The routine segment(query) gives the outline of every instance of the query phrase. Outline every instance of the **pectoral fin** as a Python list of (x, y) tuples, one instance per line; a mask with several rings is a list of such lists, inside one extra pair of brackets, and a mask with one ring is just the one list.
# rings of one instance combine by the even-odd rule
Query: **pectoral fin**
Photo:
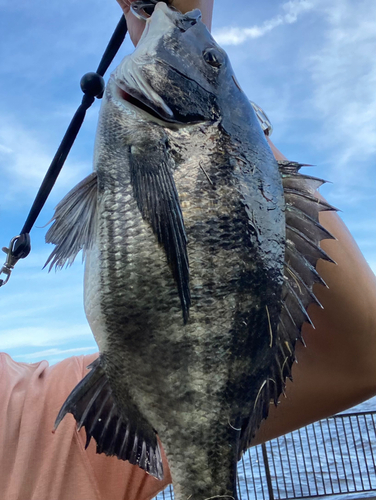
[(46, 242), (55, 244), (55, 248), (49, 257), (45, 265), (49, 265), (49, 271), (54, 266), (61, 269), (65, 264), (71, 265), (80, 250), (83, 250), (83, 259), (85, 256), (85, 251), (90, 248), (95, 237), (97, 205), (97, 175), (94, 171), (70, 191), (56, 207), (52, 225), (46, 235)]
[(167, 259), (178, 287), (178, 291), (182, 307), (184, 322), (188, 320), (190, 301), (189, 276), (189, 268), (187, 248), (187, 240), (181, 208), (177, 191), (171, 170), (165, 159), (165, 155), (156, 154), (155, 157), (145, 157), (131, 156), (131, 177), (135, 198), (142, 216), (151, 226), (160, 244), (164, 247)]
[(114, 400), (106, 374), (101, 365), (100, 357), (88, 367), (92, 369), (86, 376), (73, 390), (60, 410), (55, 423), (55, 430), (67, 413), (71, 413), (76, 420), (78, 430), (85, 426), (87, 439), (86, 448), (93, 436), (97, 444), (97, 453), (104, 453), (109, 456), (114, 456), (138, 466), (159, 480), (163, 479), (163, 470), (161, 454), (155, 431), (139, 412), (130, 400), (127, 416), (121, 415)]

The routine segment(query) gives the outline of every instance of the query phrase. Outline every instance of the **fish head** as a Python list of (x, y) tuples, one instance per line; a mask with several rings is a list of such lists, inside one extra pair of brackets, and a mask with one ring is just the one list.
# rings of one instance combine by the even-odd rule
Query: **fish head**
[(201, 12), (197, 9), (184, 14), (170, 8), (163, 2), (158, 2), (152, 15), (146, 22), (145, 30), (134, 52), (125, 58), (112, 75), (113, 82), (119, 90), (120, 97), (168, 124), (188, 124), (204, 122), (220, 122), (229, 133), (236, 127), (244, 131), (245, 124), (250, 121), (260, 130), (257, 119), (248, 99), (237, 82), (227, 54), (215, 41), (201, 19)]

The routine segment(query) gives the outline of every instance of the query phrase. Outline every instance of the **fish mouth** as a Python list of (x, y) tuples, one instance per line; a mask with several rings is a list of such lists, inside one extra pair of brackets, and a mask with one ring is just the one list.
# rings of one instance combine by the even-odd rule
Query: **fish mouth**
[(173, 113), (169, 108), (165, 110), (157, 108), (151, 101), (141, 94), (130, 89), (125, 87), (124, 85), (120, 85), (115, 82), (117, 94), (120, 99), (143, 111), (149, 115), (165, 122), (172, 123), (179, 123), (179, 121), (175, 119)]
[[(147, 19), (145, 29), (135, 50), (131, 55), (126, 56), (122, 62), (115, 70), (111, 77), (116, 96), (120, 103), (136, 111), (147, 113), (147, 119), (160, 120), (166, 126), (181, 126), (200, 123), (208, 120), (206, 114), (192, 106), (190, 101), (191, 87), (194, 87), (192, 80), (186, 73), (186, 68), (180, 69), (180, 65), (173, 61), (171, 65), (164, 57), (166, 40), (173, 39), (176, 30), (185, 32), (197, 23), (202, 15), (197, 9), (184, 15), (170, 9), (164, 2), (158, 2), (151, 17)], [(187, 82), (187, 95), (183, 95), (185, 82)]]
[(174, 113), (161, 97), (155, 98), (155, 92), (153, 91), (153, 99), (135, 89), (129, 87), (124, 81), (119, 82), (114, 79), (112, 80), (115, 85), (117, 97), (124, 103), (125, 100), (126, 105), (131, 105), (139, 110), (141, 110), (152, 118), (162, 121), (165, 126), (183, 126), (206, 122), (206, 120), (201, 116), (183, 115), (176, 110)]

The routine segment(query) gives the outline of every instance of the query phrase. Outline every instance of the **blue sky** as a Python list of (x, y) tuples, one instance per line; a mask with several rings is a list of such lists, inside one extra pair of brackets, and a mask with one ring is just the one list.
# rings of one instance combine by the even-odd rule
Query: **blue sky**
[[(372, 0), (300, 0), (259, 2), (254, 0), (216, 1), (213, 28), (215, 37), (228, 52), (239, 81), (247, 95), (267, 112), (274, 126), (273, 142), (290, 159), (316, 165), (309, 173), (333, 181), (321, 189), (330, 202), (342, 210), (341, 214), (373, 270), (376, 271), (375, 163), (376, 151), (376, 3)], [(0, 0), (0, 76), (1, 88), (0, 111), (0, 246), (5, 246), (21, 228), (43, 177), (81, 97), (79, 82), (84, 73), (95, 70), (104, 49), (120, 16), (120, 9), (114, 0), (101, 1), (67, 0), (63, 3), (52, 0), (18, 1)], [(48, 273), (42, 268), (52, 248), (44, 243), (45, 226), (52, 216), (53, 208), (66, 192), (91, 171), (94, 137), (99, 106), (98, 101), (88, 113), (87, 118), (60, 177), (31, 235), (33, 248), (30, 257), (18, 263), (9, 283), (0, 290), (0, 349), (9, 353), (18, 361), (35, 362), (45, 358), (52, 364), (68, 356), (94, 352), (96, 346), (85, 318), (82, 297), (83, 267), (80, 259), (69, 269)], [(127, 39), (113, 67), (133, 48)]]

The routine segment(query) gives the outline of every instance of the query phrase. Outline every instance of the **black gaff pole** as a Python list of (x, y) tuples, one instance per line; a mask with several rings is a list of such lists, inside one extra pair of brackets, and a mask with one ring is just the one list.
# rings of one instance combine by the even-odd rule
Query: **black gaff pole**
[(26, 221), (19, 235), (14, 237), (9, 244), (9, 248), (3, 247), (3, 251), (7, 254), (6, 262), (1, 269), (0, 274), (5, 274), (5, 279), (0, 279), (0, 287), (6, 284), (17, 261), (24, 258), (30, 253), (31, 247), (29, 234), (47, 199), (56, 181), (80, 129), (85, 117), (86, 112), (96, 99), (102, 98), (105, 86), (103, 77), (108, 68), (123, 42), (127, 32), (127, 24), (124, 16), (122, 16), (108, 44), (95, 73), (88, 73), (83, 76), (80, 83), (84, 95), (81, 103), (72, 119), (39, 189)]

